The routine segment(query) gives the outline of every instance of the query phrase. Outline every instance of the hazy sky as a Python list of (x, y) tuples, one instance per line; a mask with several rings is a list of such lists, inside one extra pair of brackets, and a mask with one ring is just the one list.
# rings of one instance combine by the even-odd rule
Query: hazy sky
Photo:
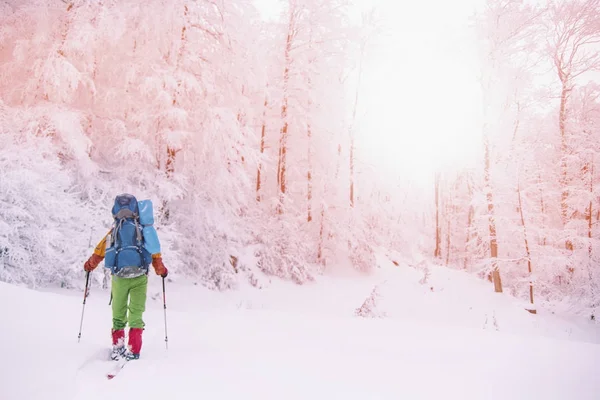
[[(392, 0), (360, 0), (353, 2), (364, 9), (377, 6), (384, 35), (377, 40), (376, 45), (365, 62), (364, 78), (360, 89), (359, 104), (361, 115), (358, 138), (358, 153), (363, 160), (392, 175), (407, 175), (427, 186), (435, 169), (445, 165), (457, 166), (465, 164), (481, 154), (480, 142), (481, 122), (479, 118), (480, 107), (476, 65), (470, 34), (467, 30), (468, 18), (481, 0), (448, 1), (442, 0), (411, 2)], [(274, 17), (283, 8), (280, 0), (254, 0), (267, 18)]]
[(374, 160), (392, 174), (408, 175), (426, 184), (436, 168), (465, 165), (480, 154), (480, 135), (481, 129), (478, 72), (472, 39), (467, 29), (469, 16), (476, 1), (455, 2), (443, 1), (431, 1), (408, 5), (403, 2), (379, 1), (389, 37), (382, 39), (379, 52), (368, 60), (362, 91), (364, 117), (362, 128), (363, 155), (371, 155)]

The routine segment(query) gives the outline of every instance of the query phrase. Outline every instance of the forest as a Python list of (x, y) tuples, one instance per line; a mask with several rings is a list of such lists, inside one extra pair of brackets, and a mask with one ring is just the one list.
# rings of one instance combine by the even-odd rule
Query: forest
[[(0, 281), (36, 287), (82, 287), (83, 263), (111, 225), (110, 208), (116, 195), (125, 192), (154, 201), (165, 262), (176, 279), (192, 279), (213, 290), (234, 290), (243, 281), (259, 288), (267, 278), (276, 277), (301, 285), (348, 269), (364, 275), (377, 268), (377, 254), (384, 253), (398, 263), (413, 265), (424, 259), (489, 280), (490, 291), (504, 292), (528, 301), (532, 314), (538, 306), (595, 318), (600, 294), (600, 0), (478, 0), (465, 13), (464, 34), (431, 36), (429, 43), (401, 28), (410, 22), (426, 33), (435, 22), (442, 33), (447, 27), (444, 13), (392, 14), (391, 5), (341, 0), (284, 0), (267, 16), (257, 2), (214, 0), (102, 0), (0, 0)], [(390, 66), (385, 75), (372, 66), (383, 66), (394, 52), (390, 65), (415, 65), (410, 71), (433, 70), (415, 50), (429, 45), (447, 58), (471, 57), (477, 67), (467, 72), (478, 98), (462, 102), (465, 87), (456, 84), (460, 71), (435, 63), (436, 77), (416, 76)], [(374, 106), (368, 100), (376, 75), (390, 92)], [(94, 274), (94, 285), (107, 285), (107, 274)], [(412, 46), (393, 46), (398, 35)], [(381, 168), (375, 161), (393, 160)], [(460, 114), (461, 124), (449, 128)], [(385, 111), (386, 122), (377, 119)]]

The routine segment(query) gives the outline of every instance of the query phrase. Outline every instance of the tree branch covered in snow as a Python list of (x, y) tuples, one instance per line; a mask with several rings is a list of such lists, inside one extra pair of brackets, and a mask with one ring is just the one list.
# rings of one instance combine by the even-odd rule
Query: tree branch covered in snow
[[(367, 271), (374, 267), (372, 235), (384, 236), (389, 228), (374, 224), (379, 216), (369, 216), (370, 189), (356, 188), (364, 200), (351, 208), (348, 203), (349, 161), (347, 136), (352, 104), (339, 77), (353, 69), (352, 56), (360, 48), (359, 30), (349, 21), (346, 1), (289, 1), (280, 21), (265, 22), (250, 2), (173, 1), (150, 0), (142, 6), (137, 2), (76, 2), (32, 1), (3, 6), (0, 20), (0, 93), (3, 140), (0, 155), (2, 165), (0, 239), (1, 257), (0, 280), (22, 283), (80, 285), (84, 260), (109, 226), (111, 201), (123, 191), (154, 201), (164, 260), (175, 274), (197, 277), (211, 289), (226, 290), (246, 280), (257, 286), (259, 273), (305, 283), (334, 263), (347, 262), (347, 267)], [(277, 166), (285, 168), (285, 190), (277, 180), (283, 177)], [(376, 174), (361, 170), (366, 183)], [(240, 259), (239, 268), (233, 268), (230, 259)], [(312, 217), (306, 220), (307, 210), (312, 210)]]

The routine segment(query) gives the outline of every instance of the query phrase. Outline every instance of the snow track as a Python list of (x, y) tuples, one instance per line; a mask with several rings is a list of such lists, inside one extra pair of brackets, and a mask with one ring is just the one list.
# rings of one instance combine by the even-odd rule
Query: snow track
[[(599, 399), (600, 345), (544, 336), (535, 332), (519, 334), (447, 323), (423, 314), (423, 319), (394, 317), (382, 318), (358, 318), (351, 314), (361, 304), (372, 282), (341, 281), (328, 287), (331, 297), (337, 290), (343, 299), (354, 296), (355, 301), (347, 305), (347, 313), (335, 313), (329, 298), (321, 297), (324, 312), (318, 313), (311, 307), (321, 289), (316, 286), (295, 289), (282, 283), (273, 284), (274, 298), (265, 291), (259, 308), (241, 307), (241, 300), (232, 298), (246, 293), (207, 294), (203, 304), (193, 297), (202, 289), (173, 284), (167, 288), (173, 293), (169, 307), (169, 351), (165, 349), (161, 303), (149, 299), (141, 360), (130, 361), (114, 380), (106, 380), (106, 373), (113, 362), (107, 361), (110, 338), (110, 310), (101, 290), (92, 291), (87, 303), (81, 344), (76, 342), (82, 299), (70, 292), (43, 293), (0, 283), (0, 301), (6, 305), (0, 312), (3, 327), (0, 345), (0, 398), (4, 400), (141, 398), (148, 399), (437, 399)], [(302, 290), (308, 300), (304, 312), (291, 306), (294, 296), (301, 296)], [(559, 323), (549, 317), (534, 316), (540, 321), (554, 326)], [(499, 326), (511, 326), (505, 309)], [(289, 305), (277, 307), (270, 301), (277, 298)], [(522, 309), (514, 308), (515, 320), (519, 323)], [(415, 301), (410, 306), (418, 309), (420, 303)]]

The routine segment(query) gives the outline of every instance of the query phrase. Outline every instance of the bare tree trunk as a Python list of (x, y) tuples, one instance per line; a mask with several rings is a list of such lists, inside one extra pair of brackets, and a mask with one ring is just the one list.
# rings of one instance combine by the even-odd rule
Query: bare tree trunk
[[(278, 212), (283, 214), (283, 205), (287, 187), (286, 184), (286, 173), (287, 151), (288, 122), (287, 119), (287, 94), (284, 100), (282, 107), (281, 116), (283, 121), (283, 125), (280, 131), (279, 156), (278, 167), (278, 181), (279, 197), (280, 203), (278, 207)], [(287, 67), (286, 69), (286, 75), (287, 73)]]
[(350, 189), (349, 194), (350, 206), (354, 208), (354, 137), (351, 133), (350, 144)]
[(451, 223), (453, 216), (453, 203), (452, 198), (453, 192), (448, 193), (447, 200), (445, 208), (446, 212), (445, 213), (447, 222), (446, 241), (446, 249), (445, 266), (449, 266), (450, 255), (451, 249), (450, 250), (451, 242)]
[[(567, 164), (568, 148), (568, 143), (566, 135), (567, 101), (571, 89), (566, 86), (568, 81), (561, 70), (559, 74), (562, 83), (560, 107), (559, 112), (559, 129), (561, 137), (561, 175), (560, 179), (561, 193), (561, 216), (563, 228), (565, 228), (569, 220), (568, 211), (568, 199), (569, 195), (568, 186), (568, 168)], [(572, 253), (574, 249), (572, 240), (566, 237), (565, 242), (565, 248), (568, 252)], [(567, 261), (566, 269), (569, 274), (570, 278), (572, 278), (574, 271), (574, 267)]]
[(61, 43), (59, 47), (58, 54), (59, 54), (64, 57), (66, 57), (64, 50), (66, 39), (70, 30), (72, 20), (69, 16), (72, 9), (73, 11), (74, 3), (72, 2), (68, 2), (67, 5), (67, 9), (66, 7), (67, 14), (65, 23), (61, 33)]
[[(188, 9), (187, 5), (184, 5), (184, 22), (181, 30), (180, 43), (177, 55), (175, 70), (178, 71), (183, 58), (186, 41), (186, 29), (188, 14)], [(170, 179), (174, 175), (176, 156), (181, 149), (176, 149), (168, 145), (167, 146), (166, 151), (167, 155), (165, 165), (166, 176)], [(160, 212), (163, 217), (163, 221), (166, 222), (170, 219), (170, 212), (167, 200), (163, 200), (161, 205)], [(172, 106), (178, 106), (178, 101), (179, 89), (182, 83), (180, 78), (177, 83), (177, 88), (173, 91), (172, 100)], [(157, 136), (163, 137), (157, 131)], [(158, 165), (160, 165), (160, 161), (158, 161)]]
[[(568, 148), (568, 144), (566, 134), (567, 102), (569, 93), (571, 89), (567, 86), (567, 79), (561, 74), (562, 87), (559, 114), (559, 128), (561, 139), (561, 176), (560, 180), (561, 190), (561, 214), (563, 226), (564, 228), (568, 221), (568, 199), (569, 195), (568, 188), (568, 168), (567, 164)], [(565, 244), (565, 249), (572, 251), (573, 247), (572, 241), (570, 239), (566, 239)]]
[[(187, 37), (186, 38), (186, 33), (188, 21), (188, 13), (189, 11), (187, 5), (184, 5), (184, 23), (181, 30), (180, 45), (178, 50), (176, 64), (175, 68), (177, 72), (180, 67), (183, 58), (186, 41)], [(182, 83), (181, 79), (177, 79), (177, 89), (174, 90), (172, 104), (174, 106), (178, 105), (178, 93)]]
[[(265, 148), (266, 122), (266, 113), (268, 105), (268, 98), (266, 94), (265, 96), (263, 114), (263, 121), (261, 131), (261, 135), (260, 150), (261, 158), (264, 154)], [(261, 187), (261, 175), (262, 163), (260, 160), (257, 169), (256, 192), (256, 199), (259, 203), (261, 201), (261, 197), (260, 193)]]
[(542, 245), (546, 247), (546, 230), (545, 232), (546, 226), (545, 222), (546, 218), (546, 209), (544, 200), (544, 196), (542, 183), (541, 172), (538, 172), (538, 185), (540, 189), (540, 202), (542, 221), (542, 230), (543, 234), (542, 239)]
[(435, 243), (434, 258), (441, 258), (441, 231), (439, 217), (440, 212), (439, 211), (439, 199), (440, 195), (439, 191), (440, 181), (440, 174), (436, 172), (435, 179), (435, 190), (434, 192), (435, 194), (436, 222)]
[(312, 148), (311, 150), (312, 142), (312, 137), (311, 126), (309, 122), (307, 125), (308, 147), (308, 160), (307, 183), (307, 222), (312, 222)]
[(342, 149), (342, 145), (340, 144), (338, 144), (337, 154), (337, 158), (336, 169), (335, 177), (336, 181), (338, 179), (341, 166), (342, 162), (342, 155), (341, 157)]
[(532, 279), (532, 267), (531, 254), (528, 239), (527, 231), (524, 216), (522, 199), (520, 187), (520, 180), (517, 183), (517, 189), (519, 209), (520, 216), (522, 227), (523, 227), (524, 241), (528, 266), (528, 272), (530, 277), (529, 288), (530, 300), (531, 308), (526, 310), (530, 312), (530, 313), (535, 314), (537, 313), (536, 309), (534, 305), (533, 284)]
[[(171, 178), (174, 172), (175, 168), (175, 159), (176, 155), (179, 150), (176, 150), (171, 147), (167, 146), (167, 157), (165, 165), (165, 170), (167, 178)], [(167, 200), (162, 200), (161, 206), (159, 210), (162, 216), (164, 222), (169, 221), (170, 216), (170, 212)]]
[[(311, 223), (312, 219), (312, 148), (312, 139), (311, 114), (312, 102), (310, 98), (310, 94), (312, 90), (312, 84), (310, 76), (308, 76), (307, 83), (308, 90), (309, 96), (308, 95), (307, 114), (307, 142), (308, 140), (307, 149), (308, 168), (307, 175), (307, 222)], [(311, 35), (309, 45), (309, 50), (313, 49), (312, 48), (312, 28), (311, 31)], [(310, 74), (310, 66), (314, 60), (309, 61), (309, 70), (308, 74)]]
[[(67, 37), (71, 27), (72, 21), (75, 17), (71, 18), (71, 14), (76, 14), (75, 12), (71, 13), (74, 7), (74, 3), (71, 1), (65, 3), (67, 4), (65, 20), (63, 27), (60, 34), (61, 38), (61, 42), (57, 51), (58, 54), (66, 58), (65, 49), (65, 45)], [(40, 94), (44, 100), (49, 100), (48, 93), (40, 93), (42, 89), (42, 79), (40, 76), (36, 89), (35, 99), (37, 99)]]
[(366, 44), (362, 42), (360, 54), (358, 74), (357, 85), (356, 89), (352, 116), (352, 120), (350, 132), (350, 176), (350, 206), (354, 208), (355, 198), (354, 175), (355, 164), (354, 163), (354, 155), (355, 145), (354, 130), (356, 119), (357, 109), (359, 94), (360, 86), (362, 78), (364, 54)]
[(320, 215), (321, 219), (320, 222), (319, 237), (317, 255), (317, 260), (321, 263), (323, 263), (323, 258), (324, 236), (324, 232), (325, 208), (323, 203), (321, 206), (321, 211)]
[(288, 110), (289, 82), (291, 58), (291, 50), (294, 37), (295, 27), (295, 8), (290, 3), (291, 8), (290, 10), (289, 21), (284, 58), (285, 66), (283, 80), (283, 96), (281, 112), (281, 116), (283, 125), (280, 131), (279, 153), (277, 179), (279, 191), (279, 204), (277, 208), (279, 214), (283, 214), (283, 206), (287, 187), (286, 182), (287, 143), (288, 135)]
[(588, 251), (590, 266), (592, 262), (592, 253), (593, 249), (592, 245), (593, 229), (593, 198), (594, 188), (593, 184), (594, 166), (594, 160), (592, 154), (592, 160), (591, 160), (589, 169), (590, 171), (589, 187), (590, 193), (590, 197), (588, 215), (588, 238), (589, 242), (588, 247)]
[[(188, 14), (188, 9), (187, 5), (184, 5), (184, 23), (181, 30), (180, 44), (177, 56), (176, 64), (175, 69), (179, 70), (181, 62), (183, 58), (186, 41), (186, 29)], [(167, 145), (167, 157), (165, 165), (165, 169), (167, 177), (171, 178), (174, 172), (174, 167), (176, 155), (181, 149), (175, 149)], [(172, 101), (172, 106), (178, 106), (178, 101), (179, 89), (182, 83), (180, 78), (177, 83), (177, 89), (173, 92)]]
[(167, 146), (167, 158), (166, 162), (165, 167), (166, 174), (168, 178), (171, 178), (174, 172), (174, 167), (175, 159), (176, 155), (179, 150), (176, 150), (171, 147)]
[[(464, 267), (465, 271), (467, 268), (468, 254), (468, 248), (471, 237), (471, 232), (473, 224), (474, 212), (474, 207), (471, 203), (469, 206), (467, 226), (467, 232), (465, 242), (464, 250), (465, 254), (464, 261)], [(471, 185), (467, 179), (468, 195), (471, 199), (473, 195)]]
[(490, 167), (490, 146), (488, 134), (484, 134), (485, 167), (484, 178), (487, 192), (488, 210), (488, 223), (490, 238), (490, 248), (492, 263), (492, 280), (494, 284), (494, 288), (495, 292), (502, 293), (502, 284), (497, 260), (498, 256), (498, 248), (494, 210), (493, 195), (491, 186)]
[(448, 266), (449, 264), (450, 255), (451, 237), (451, 218), (452, 216), (450, 212), (451, 208), (452, 207), (450, 207), (447, 212), (447, 230), (446, 234), (447, 238), (446, 242), (446, 254), (445, 265)]
[(593, 261), (592, 257), (593, 251), (593, 245), (592, 241), (593, 233), (593, 198), (594, 188), (593, 184), (594, 170), (594, 158), (592, 153), (591, 161), (588, 169), (590, 177), (589, 182), (590, 197), (588, 215), (587, 214), (588, 224), (588, 273), (590, 281), (590, 285), (591, 297), (594, 302), (592, 306), (594, 310), (591, 315), (591, 319), (595, 321), (595, 308), (598, 306), (595, 302), (595, 284), (592, 273), (593, 267)]

